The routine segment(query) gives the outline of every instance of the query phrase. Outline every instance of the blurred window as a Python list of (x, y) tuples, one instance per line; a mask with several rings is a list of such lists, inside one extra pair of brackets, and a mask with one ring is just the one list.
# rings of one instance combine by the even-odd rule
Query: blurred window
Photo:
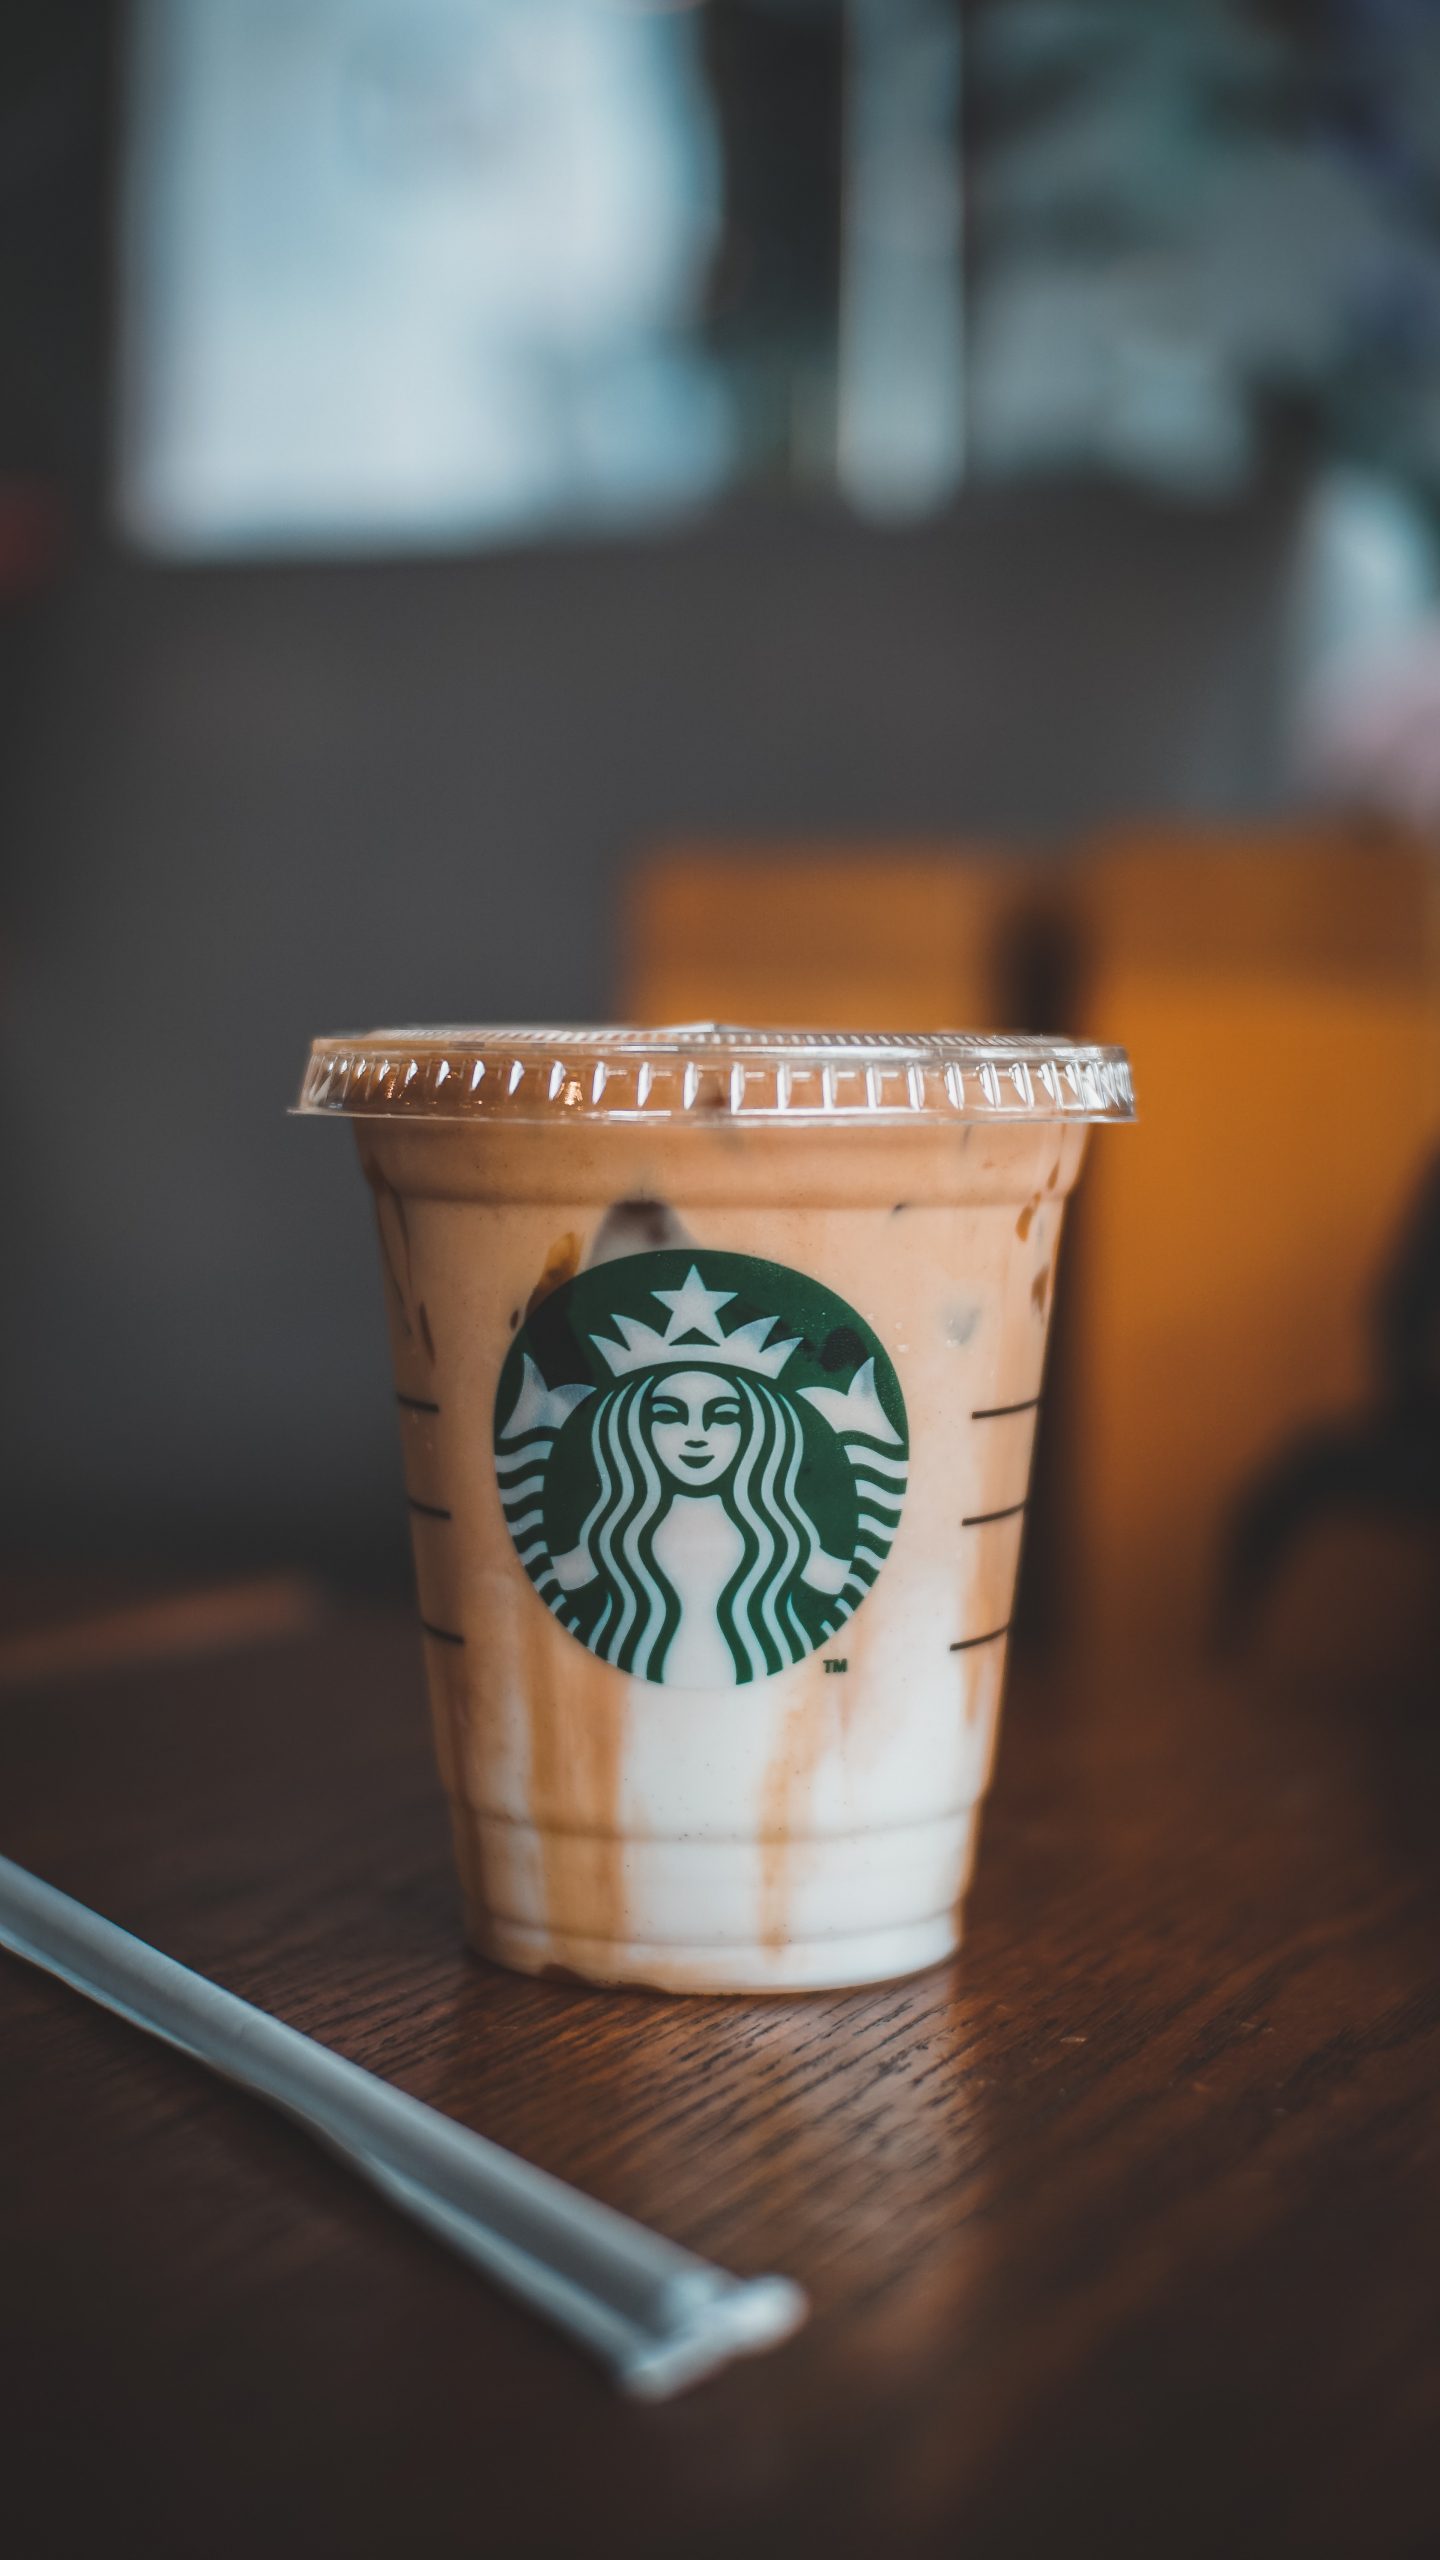
[(935, 510), (971, 475), (1107, 474), (1201, 501), (1234, 498), (1278, 455), (1358, 462), (1440, 501), (1440, 8), (1341, 0), (1315, 14), (1230, 0), (519, 0), (134, 0), (128, 114), (121, 509), (135, 536), (176, 552), (465, 544), (665, 522), (737, 486), (820, 492), (890, 517)]
[(131, 81), (122, 516), (139, 539), (178, 551), (435, 543), (662, 515), (706, 497), (725, 476), (730, 433), (715, 364), (695, 335), (719, 219), (716, 144), (692, 12), (542, 0), (139, 0)]

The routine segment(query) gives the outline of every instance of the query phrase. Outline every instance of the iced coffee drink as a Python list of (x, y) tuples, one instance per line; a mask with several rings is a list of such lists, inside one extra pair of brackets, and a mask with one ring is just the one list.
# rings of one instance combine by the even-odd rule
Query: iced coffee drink
[(1037, 1420), (1060, 1223), (1091, 1123), (1132, 1113), (1124, 1053), (1054, 1041), (777, 1033), (692, 1026), (651, 1031), (403, 1030), (315, 1044), (300, 1107), (352, 1117), (378, 1221), (433, 1719), (474, 1945), (509, 1967), (682, 1991), (790, 1990), (877, 1980), (931, 1964), (955, 1948), (993, 1748)]

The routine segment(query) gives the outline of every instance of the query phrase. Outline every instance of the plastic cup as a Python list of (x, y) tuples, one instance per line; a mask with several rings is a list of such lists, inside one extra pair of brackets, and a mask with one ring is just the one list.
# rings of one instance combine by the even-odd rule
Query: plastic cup
[(677, 1991), (787, 1991), (881, 1980), (938, 1962), (957, 1947), (980, 1806), (992, 1762), (1062, 1221), (1091, 1122), (1133, 1115), (1124, 1052), (1050, 1040), (780, 1033), (692, 1026), (652, 1030), (415, 1030), (316, 1042), (299, 1108), (352, 1117), (377, 1210), (431, 1706), (472, 1943), (510, 1968)]

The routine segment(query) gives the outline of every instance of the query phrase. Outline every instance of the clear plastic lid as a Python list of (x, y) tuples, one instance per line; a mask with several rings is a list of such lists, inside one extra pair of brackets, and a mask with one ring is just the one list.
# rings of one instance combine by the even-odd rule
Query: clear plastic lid
[(1129, 1063), (1123, 1049), (1045, 1037), (963, 1033), (853, 1033), (750, 1028), (701, 1022), (656, 1028), (436, 1026), (323, 1037), (312, 1046), (297, 1107), (301, 1113), (456, 1121), (697, 1119), (720, 1112), (740, 1120), (863, 1123), (917, 1118), (1125, 1121), (1135, 1113)]

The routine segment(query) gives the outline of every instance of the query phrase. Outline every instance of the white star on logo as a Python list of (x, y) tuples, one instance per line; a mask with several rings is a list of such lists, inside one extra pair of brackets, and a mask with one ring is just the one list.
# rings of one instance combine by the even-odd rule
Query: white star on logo
[(652, 1294), (673, 1311), (666, 1329), (666, 1341), (674, 1343), (689, 1332), (698, 1332), (706, 1339), (718, 1344), (725, 1340), (718, 1319), (718, 1310), (733, 1298), (735, 1292), (710, 1290), (703, 1282), (696, 1266), (692, 1265), (682, 1288), (678, 1290), (653, 1289)]

